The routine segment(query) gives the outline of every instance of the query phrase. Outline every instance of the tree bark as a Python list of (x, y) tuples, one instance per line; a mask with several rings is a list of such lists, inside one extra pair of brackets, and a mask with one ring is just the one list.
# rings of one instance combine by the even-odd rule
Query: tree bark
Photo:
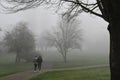
[(116, 22), (111, 22), (108, 28), (110, 35), (110, 68), (111, 76), (111, 80), (120, 80), (120, 21), (114, 21)]
[(65, 51), (64, 62), (67, 63), (67, 55)]
[(18, 52), (16, 55), (16, 57), (15, 64), (19, 64), (20, 62), (20, 56)]
[(67, 63), (67, 54), (64, 50), (63, 53), (61, 53), (63, 57), (64, 63)]

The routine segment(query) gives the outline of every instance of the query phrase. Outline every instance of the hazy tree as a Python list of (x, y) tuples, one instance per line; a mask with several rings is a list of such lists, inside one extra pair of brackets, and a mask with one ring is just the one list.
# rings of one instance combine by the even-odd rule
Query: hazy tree
[[(9, 12), (16, 12), (22, 10), (28, 9), (31, 8), (36, 7), (43, 3), (44, 4), (50, 4), (48, 3), (54, 4), (55, 2), (55, 5), (59, 6), (58, 8), (62, 7), (65, 9), (65, 11), (66, 9), (65, 14), (70, 14), (70, 15), (74, 14), (74, 16), (75, 16), (84, 11), (84, 12), (91, 13), (102, 18), (109, 23), (108, 30), (110, 34), (110, 66), (111, 76), (111, 80), (120, 80), (119, 73), (120, 75), (120, 26), (119, 28), (120, 24), (120, 7), (119, 3), (120, 5), (120, 0), (1, 0), (0, 3), (2, 4), (0, 4), (4, 10), (5, 12), (5, 10)], [(100, 12), (98, 11), (94, 11), (99, 9), (101, 12), (101, 14), (99, 14)], [(69, 8), (63, 7), (63, 5), (64, 7), (64, 5), (68, 7)], [(6, 5), (5, 2), (8, 4), (10, 5)]]
[(7, 46), (6, 48), (5, 44), (3, 39), (1, 42), (0, 40), (0, 55), (5, 55), (8, 51)]
[(24, 54), (22, 53), (26, 54), (30, 53), (30, 52), (35, 50), (35, 42), (34, 37), (31, 31), (27, 28), (27, 24), (22, 22), (21, 22), (16, 25), (16, 26), (11, 32), (7, 32), (5, 38), (5, 42), (7, 43), (5, 43), (8, 47), (9, 48), (9, 52), (13, 52), (16, 53), (16, 63), (19, 63), (22, 55)]
[(47, 32), (46, 36), (43, 37), (45, 38), (47, 43), (52, 46), (56, 47), (58, 52), (62, 54), (65, 64), (67, 59), (67, 54), (70, 50), (71, 49), (77, 48), (80, 49), (80, 43), (81, 37), (80, 32), (81, 34), (80, 26), (78, 22), (78, 20), (74, 19), (72, 19), (68, 21), (68, 20), (67, 18), (63, 18), (60, 22), (56, 28), (57, 29), (52, 30), (54, 31), (50, 33), (51, 32)]
[(48, 47), (50, 47), (46, 41), (44, 37), (44, 34), (46, 33), (42, 33), (42, 35), (37, 39), (36, 43), (37, 49), (42, 51), (42, 52), (46, 51)]

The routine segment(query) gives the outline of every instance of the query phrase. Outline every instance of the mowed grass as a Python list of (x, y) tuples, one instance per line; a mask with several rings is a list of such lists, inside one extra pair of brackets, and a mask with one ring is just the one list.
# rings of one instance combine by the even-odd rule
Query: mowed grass
[(21, 64), (17, 65), (13, 64), (9, 64), (7, 65), (0, 65), (0, 77), (6, 76), (11, 74), (15, 74), (15, 73), (24, 71), (31, 70), (32, 69), (32, 65), (30, 64)]
[(63, 58), (61, 54), (54, 50), (50, 50), (46, 51), (43, 55), (44, 59), (48, 61), (49, 62), (51, 62), (52, 66), (52, 68), (60, 68), (75, 67), (81, 67), (88, 66), (101, 65), (105, 65), (109, 64), (109, 60), (107, 59), (109, 59), (109, 55), (107, 53), (103, 54), (105, 53), (88, 53), (90, 54), (83, 53), (79, 50), (73, 50), (67, 54), (67, 63), (64, 63)]
[[(67, 63), (64, 63), (61, 54), (54, 50), (55, 51), (49, 50), (45, 52), (44, 52), (42, 56), (43, 56), (43, 61), (45, 62), (49, 61), (47, 62), (51, 62), (49, 64), (51, 65), (50, 68), (60, 68), (75, 67), (81, 67), (95, 65), (108, 64), (108, 55), (104, 54), (103, 55), (99, 54), (84, 54), (79, 52), (81, 51), (77, 50), (71, 51), (71, 52), (67, 54)], [(13, 54), (6, 54), (8, 55), (0, 56), (0, 77), (16, 73), (23, 71), (29, 70), (33, 70), (33, 63), (28, 64), (26, 63), (22, 63), (18, 65), (15, 65), (15, 55)], [(44, 66), (46, 66), (45, 64)]]
[(89, 69), (77, 70), (63, 71), (58, 71), (48, 72), (38, 75), (38, 76), (31, 79), (29, 80), (110, 80), (110, 73), (109, 68), (105, 67), (103, 68), (99, 68)]
[(33, 64), (29, 63), (25, 63), (15, 64), (15, 55), (9, 54), (7, 55), (1, 56), (0, 59), (0, 77), (3, 77), (8, 75), (13, 74), (24, 71), (31, 70), (32, 70), (33, 66)]

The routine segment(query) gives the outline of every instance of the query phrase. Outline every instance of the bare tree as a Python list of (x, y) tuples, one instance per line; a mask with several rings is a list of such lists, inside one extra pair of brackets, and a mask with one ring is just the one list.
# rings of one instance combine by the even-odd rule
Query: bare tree
[(46, 33), (44, 33), (37, 39), (36, 43), (37, 47), (37, 49), (42, 51), (42, 52), (46, 51), (48, 47), (50, 47), (46, 41), (44, 37), (45, 35), (44, 34)]
[[(36, 7), (43, 3), (44, 4), (54, 4), (58, 6), (58, 8), (65, 6), (63, 5), (67, 6), (67, 9), (65, 8), (63, 8), (67, 10), (64, 13), (65, 14), (73, 15), (71, 16), (73, 17), (84, 11), (84, 12), (91, 13), (102, 18), (109, 23), (108, 29), (110, 34), (110, 66), (111, 76), (111, 80), (120, 80), (119, 73), (120, 75), (120, 26), (119, 28), (120, 24), (120, 10), (119, 12), (120, 6), (120, 0), (93, 0), (95, 1), (91, 0), (1, 0), (0, 3), (0, 4), (5, 11), (12, 12), (16, 12), (21, 10), (25, 10), (31, 8)], [(100, 14), (99, 11), (98, 14), (96, 10), (100, 10)], [(6, 5), (6, 4), (10, 4), (10, 5)], [(13, 6), (10, 6), (11, 4)]]
[(81, 45), (80, 46), (80, 41), (82, 36), (80, 35), (81, 31), (80, 26), (77, 20), (75, 19), (73, 19), (69, 21), (68, 20), (67, 18), (63, 18), (56, 28), (55, 30), (54, 28), (54, 31), (50, 33), (49, 31), (46, 35), (45, 37), (44, 35), (44, 37), (49, 45), (56, 47), (58, 52), (61, 53), (61, 54), (63, 57), (65, 64), (67, 60), (67, 53), (71, 50), (69, 49), (73, 49), (77, 48), (80, 49)]

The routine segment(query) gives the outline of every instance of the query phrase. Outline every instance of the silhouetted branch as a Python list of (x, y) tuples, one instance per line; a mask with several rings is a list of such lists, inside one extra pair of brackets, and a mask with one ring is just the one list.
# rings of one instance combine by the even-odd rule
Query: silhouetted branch
[[(3, 12), (8, 13), (14, 13), (19, 11), (28, 9), (37, 7), (41, 5), (42, 4), (53, 5), (51, 6), (55, 5), (59, 6), (58, 7), (59, 10), (62, 6), (63, 8), (65, 3), (66, 4), (65, 7), (66, 5), (68, 9), (65, 10), (67, 11), (63, 13), (65, 14), (69, 14), (71, 16), (76, 16), (83, 11), (89, 13), (91, 13), (95, 15), (105, 19), (106, 21), (106, 17), (104, 15), (104, 10), (102, 5), (101, 0), (96, 0), (96, 2), (92, 3), (88, 3), (88, 1), (86, 2), (81, 1), (83, 0), (0, 0), (0, 5), (2, 8)], [(100, 14), (93, 10), (96, 10), (99, 6), (100, 12), (101, 10), (102, 14)]]

